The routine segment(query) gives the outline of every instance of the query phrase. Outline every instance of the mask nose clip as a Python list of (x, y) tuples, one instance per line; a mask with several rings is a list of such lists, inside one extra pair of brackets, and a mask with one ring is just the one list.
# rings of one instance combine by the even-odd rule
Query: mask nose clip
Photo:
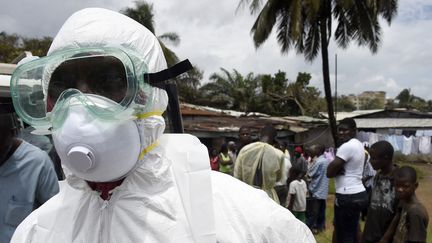
[(86, 147), (82, 146), (75, 146), (71, 148), (67, 154), (68, 159), (74, 163), (76, 167), (75, 168), (80, 171), (82, 172), (86, 172), (92, 168), (93, 168), (94, 164), (94, 156), (91, 150)]

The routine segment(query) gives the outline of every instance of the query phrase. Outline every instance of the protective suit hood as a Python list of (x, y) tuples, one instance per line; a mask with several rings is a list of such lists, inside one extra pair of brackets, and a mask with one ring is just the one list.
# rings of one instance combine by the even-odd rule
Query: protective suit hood
[[(119, 13), (104, 9), (98, 8), (88, 8), (77, 12), (68, 18), (57, 34), (48, 52), (48, 56), (60, 51), (71, 49), (95, 47), (122, 47), (134, 51), (137, 55), (133, 56), (140, 59), (132, 61), (140, 63), (144, 63), (147, 70), (135, 70), (136, 73), (153, 73), (166, 69), (167, 65), (160, 45), (153, 33), (137, 22)], [(143, 164), (144, 156), (155, 144), (158, 139), (162, 134), (165, 128), (165, 123), (161, 114), (165, 111), (168, 100), (167, 94), (164, 90), (146, 85), (150, 91), (143, 92), (146, 97), (142, 100), (146, 103), (140, 108), (142, 112), (135, 121), (139, 131), (141, 151), (138, 162), (135, 167), (136, 168)], [(44, 84), (45, 90), (48, 84)], [(142, 79), (137, 82), (144, 82)]]

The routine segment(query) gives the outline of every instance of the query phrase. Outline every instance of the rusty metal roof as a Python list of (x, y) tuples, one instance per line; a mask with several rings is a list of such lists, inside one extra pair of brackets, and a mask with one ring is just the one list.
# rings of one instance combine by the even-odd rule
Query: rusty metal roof
[(260, 113), (247, 113), (235, 111), (215, 109), (215, 108), (193, 105), (183, 103), (181, 106), (181, 110), (185, 132), (194, 132), (233, 133), (237, 133), (241, 126), (246, 126), (253, 130), (258, 131), (267, 124), (271, 124), (278, 130), (296, 133), (308, 130), (312, 123), (317, 124), (325, 124), (326, 120), (310, 118), (302, 117), (299, 119), (295, 119), (295, 117), (272, 117), (266, 114)]

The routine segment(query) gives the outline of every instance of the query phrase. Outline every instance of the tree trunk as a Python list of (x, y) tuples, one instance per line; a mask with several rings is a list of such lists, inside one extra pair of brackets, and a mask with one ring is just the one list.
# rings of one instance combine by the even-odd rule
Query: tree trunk
[(300, 110), (301, 115), (304, 116), (305, 116), (305, 111), (303, 107), (299, 101), (298, 102), (297, 98), (294, 97), (293, 99), (295, 103), (296, 103)]
[(331, 88), (329, 71), (328, 50), (327, 27), (326, 22), (324, 17), (320, 24), (321, 46), (321, 50), (323, 77), (324, 89), (325, 93), (325, 97), (327, 105), (329, 123), (335, 147), (336, 147), (338, 143), (337, 138), (337, 131), (335, 115), (334, 116), (333, 102)]

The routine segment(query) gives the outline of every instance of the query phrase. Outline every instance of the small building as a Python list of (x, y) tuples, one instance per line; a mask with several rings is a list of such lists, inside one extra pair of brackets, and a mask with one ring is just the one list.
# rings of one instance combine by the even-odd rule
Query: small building
[(251, 131), (253, 139), (257, 140), (261, 128), (268, 124), (273, 125), (277, 131), (277, 139), (288, 144), (295, 144), (296, 133), (308, 130), (303, 125), (301, 120), (290, 117), (274, 117), (261, 113), (247, 113), (229, 110), (223, 110), (214, 108), (182, 103), (181, 110), (183, 120), (183, 124), (185, 133), (189, 133), (198, 137), (206, 146), (218, 148), (223, 143), (230, 141), (237, 141), (239, 129), (243, 126), (248, 127)]
[(386, 92), (382, 91), (365, 91), (358, 95), (350, 94), (347, 96), (350, 101), (356, 106), (356, 109), (360, 109), (365, 106), (372, 101), (373, 101), (378, 104), (378, 108), (379, 107), (385, 108), (384, 107), (386, 103)]

